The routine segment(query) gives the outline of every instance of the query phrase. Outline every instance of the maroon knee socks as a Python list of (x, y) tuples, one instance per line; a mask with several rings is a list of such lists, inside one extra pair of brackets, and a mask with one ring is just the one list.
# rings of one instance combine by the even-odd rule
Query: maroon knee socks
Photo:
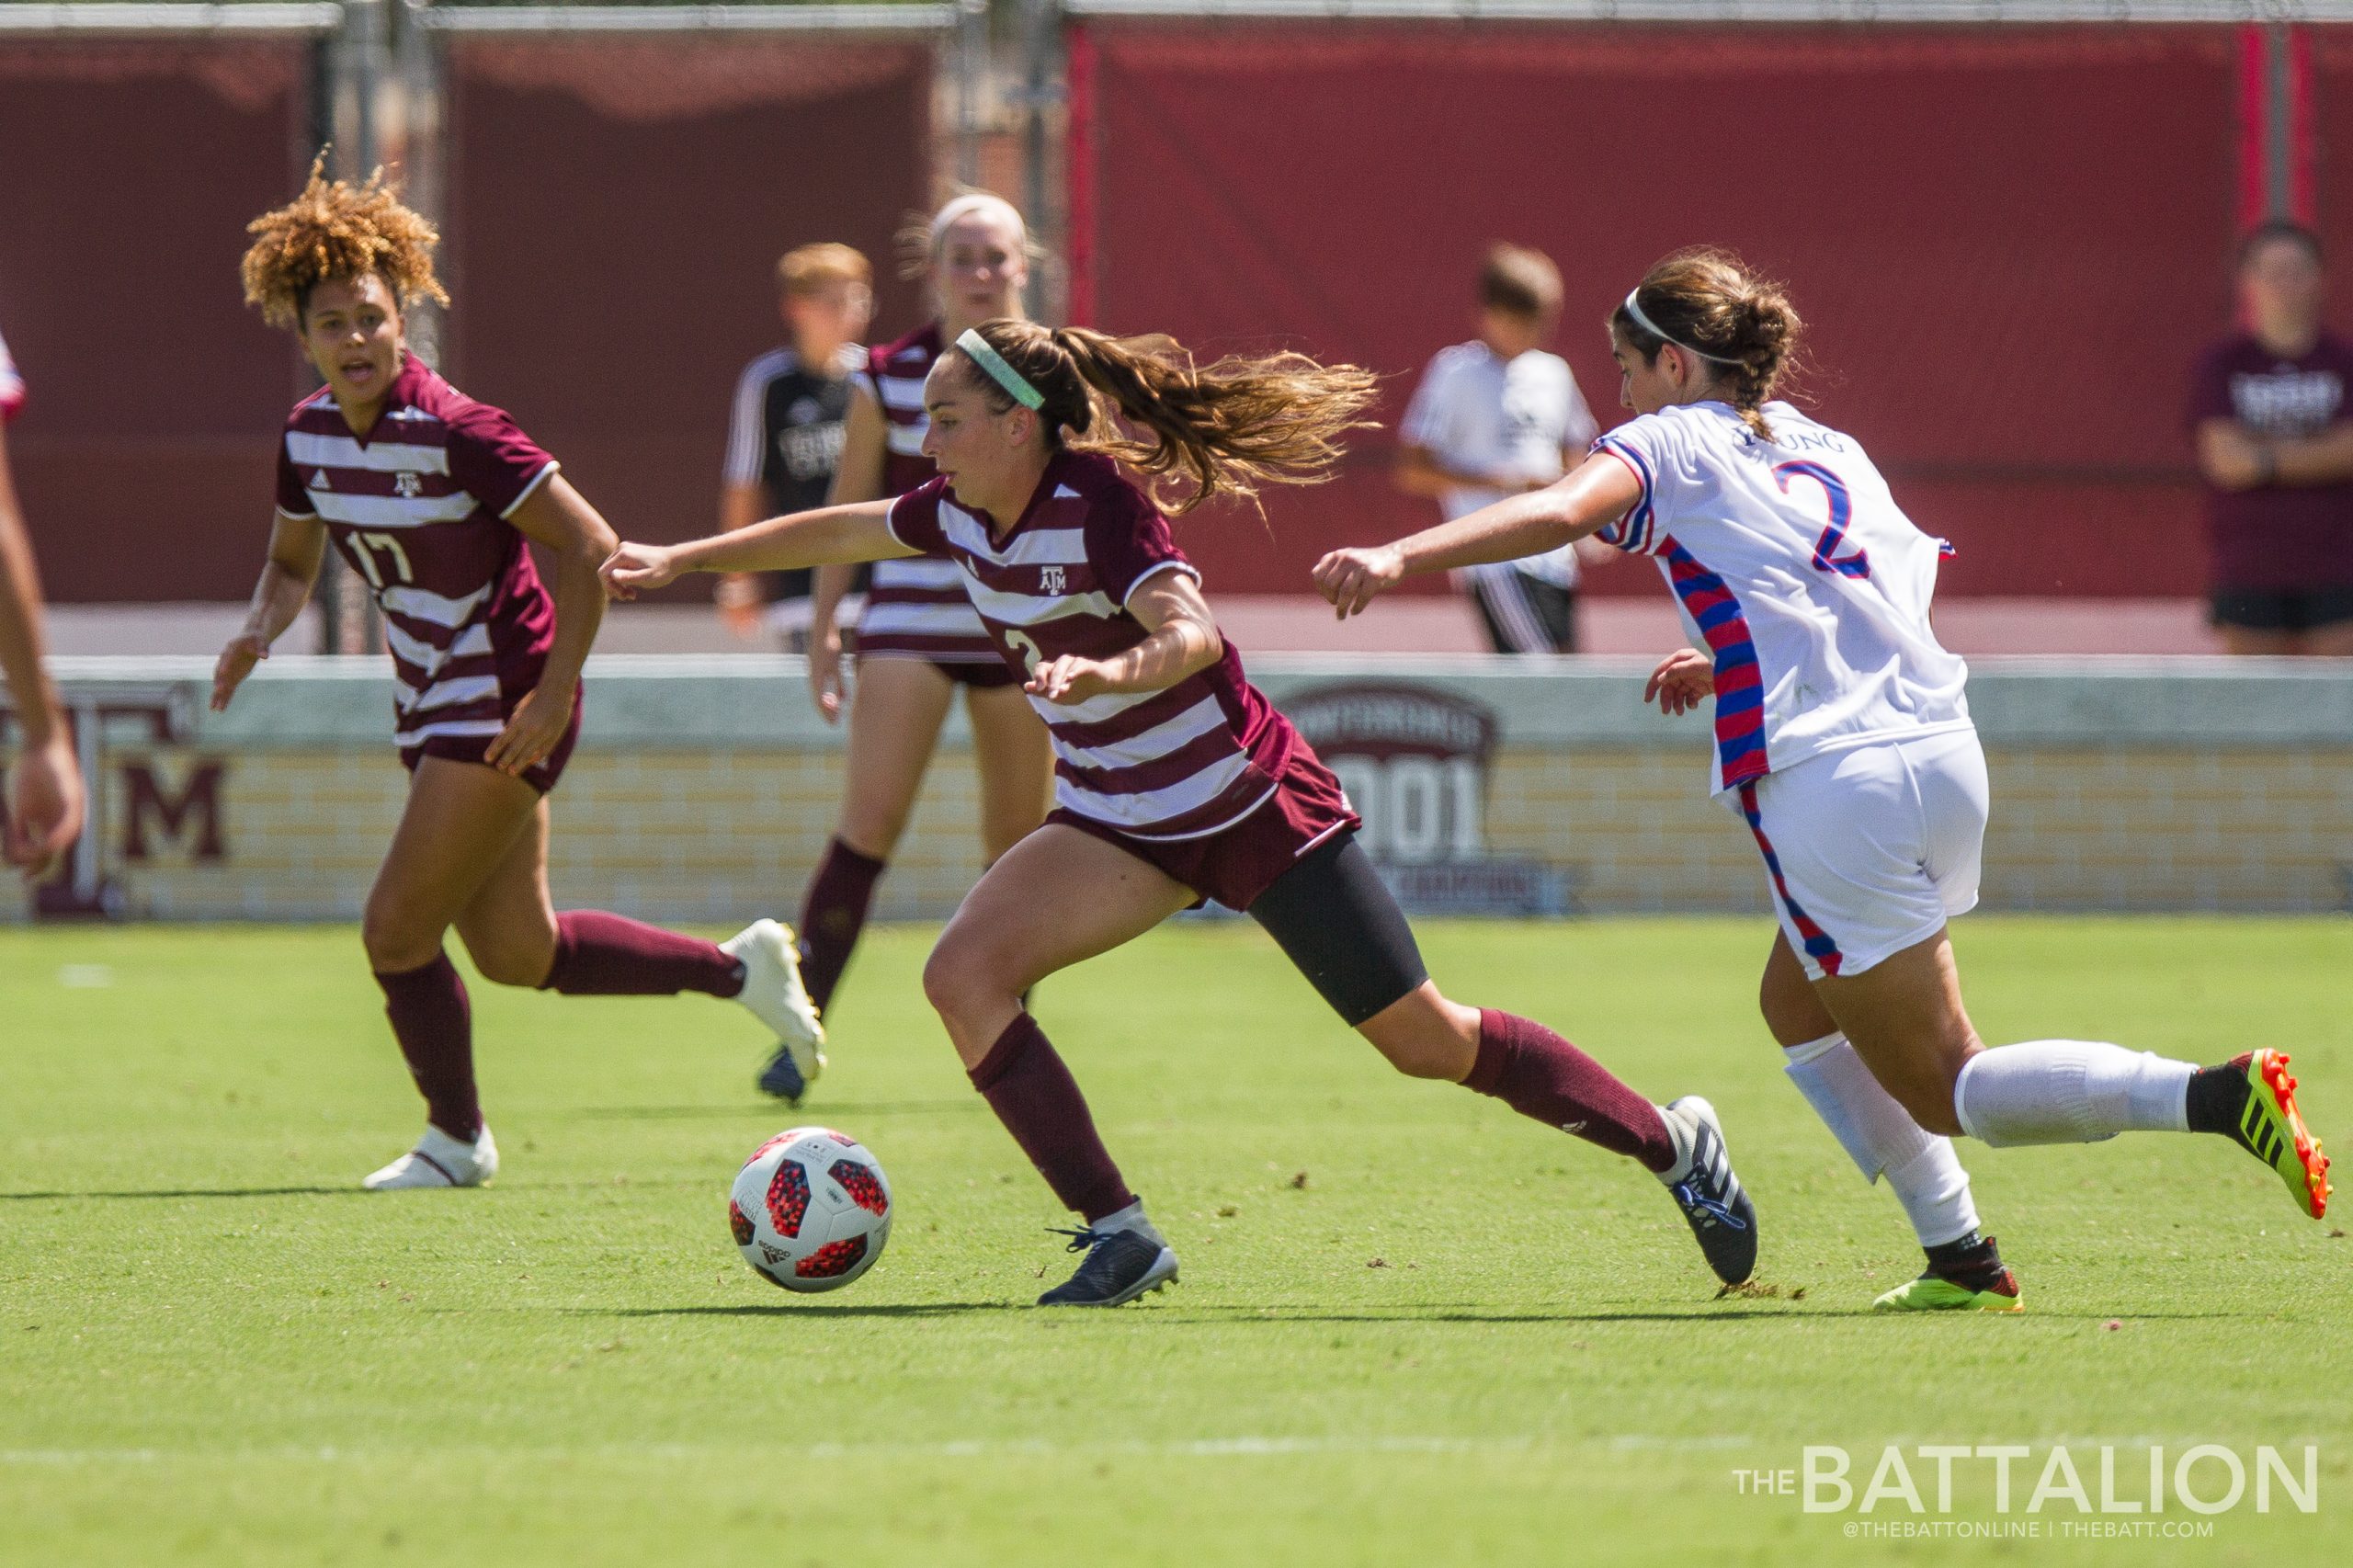
[(824, 1014), (848, 961), (867, 917), (875, 885), (885, 869), (885, 862), (861, 854), (837, 837), (831, 841), (806, 890), (800, 926), (802, 979), (814, 1006)]
[(1612, 1152), (1635, 1158), (1654, 1173), (1669, 1170), (1675, 1161), (1674, 1144), (1657, 1108), (1564, 1038), (1531, 1020), (1490, 1009), (1481, 1009), (1481, 1042), (1465, 1086), (1498, 1098), (1524, 1115), (1574, 1134)]
[(1032, 1017), (1023, 1012), (1005, 1029), (980, 1064), (970, 1070), (970, 1078), (1062, 1202), (1092, 1223), (1136, 1201), (1095, 1130), (1086, 1103), (1066, 1067)]
[(713, 943), (605, 912), (574, 911), (558, 915), (555, 957), (540, 988), (566, 994), (671, 994), (689, 990), (722, 997), (733, 997), (743, 989), (742, 965)]
[(470, 1142), (479, 1135), (482, 1119), (472, 1059), (470, 1006), (465, 987), (446, 952), (421, 969), (397, 973), (378, 972), (375, 977), (386, 995), (386, 1013), (411, 1074), (426, 1102), (429, 1122), (452, 1137)]

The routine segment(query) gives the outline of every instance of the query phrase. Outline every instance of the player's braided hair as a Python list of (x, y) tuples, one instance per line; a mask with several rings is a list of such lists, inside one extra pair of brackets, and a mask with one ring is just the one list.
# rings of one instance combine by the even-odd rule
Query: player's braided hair
[(1770, 440), (1771, 433), (1760, 409), (1794, 365), (1802, 322), (1781, 285), (1757, 275), (1731, 253), (1707, 246), (1676, 251), (1651, 267), (1633, 294), (1643, 314), (1665, 337), (1637, 324), (1622, 301), (1613, 312), (1608, 324), (1651, 363), (1669, 340), (1695, 352), (1731, 382), (1729, 401), (1757, 436)]
[[(1217, 496), (1256, 501), (1259, 483), (1322, 483), (1344, 451), (1338, 437), (1350, 429), (1374, 426), (1361, 415), (1373, 400), (1378, 380), (1370, 371), (1347, 364), (1327, 366), (1299, 353), (1281, 353), (1257, 358), (1230, 356), (1202, 368), (1176, 340), (1163, 334), (1120, 338), (1077, 326), (1051, 329), (1026, 321), (998, 318), (977, 328), (984, 341), (1043, 395), (1039, 413), (1059, 442), (1071, 437), (1136, 469), (1149, 483), (1174, 474), (1182, 482), (1176, 494), (1154, 500), (1176, 515)], [(1010, 395), (960, 351), (966, 371), (998, 411), (1015, 406)]]
[(381, 276), (403, 308), (422, 298), (447, 304), (449, 299), (434, 273), (431, 254), (440, 236), (430, 222), (400, 201), (379, 167), (362, 185), (324, 178), (324, 151), (313, 163), (305, 187), (290, 203), (263, 214), (246, 227), (256, 238), (241, 260), (245, 302), (259, 307), (267, 324), (290, 328), (299, 326), (313, 287), (324, 281), (354, 279), (373, 272)]

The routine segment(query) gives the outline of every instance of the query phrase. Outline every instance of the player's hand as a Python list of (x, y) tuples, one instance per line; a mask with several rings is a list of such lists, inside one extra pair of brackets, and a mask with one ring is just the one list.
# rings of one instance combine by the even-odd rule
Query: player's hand
[(257, 634), (248, 631), (238, 634), (225, 645), (216, 663), (210, 705), (212, 711), (225, 711), (234, 693), (257, 664), (269, 656), (269, 642)]
[(674, 562), (675, 551), (662, 546), (623, 541), (599, 568), (599, 575), (611, 600), (631, 601), (642, 592), (666, 586), (682, 574)]
[(1031, 672), (1024, 690), (1052, 703), (1077, 703), (1112, 689), (1109, 670), (1103, 662), (1074, 655), (1064, 655), (1042, 662)]
[(488, 766), (518, 778), (528, 770), (546, 759), (562, 739), (571, 721), (576, 686), (542, 684), (525, 696), (483, 756)]
[(39, 746), (28, 746), (10, 769), (4, 835), (0, 835), (0, 853), (9, 864), (21, 869), (28, 880), (38, 879), (82, 831), (85, 796), (71, 740), (62, 731)]
[(714, 601), (724, 627), (737, 638), (750, 642), (758, 636), (761, 623), (761, 602), (756, 577), (752, 574), (728, 573), (721, 577), (714, 592)]
[(1695, 710), (1713, 694), (1712, 662), (1709, 655), (1686, 646), (1666, 656), (1648, 677), (1643, 697), (1645, 704), (1655, 700), (1664, 715), (1678, 715)]
[(845, 703), (843, 642), (838, 627), (829, 619), (821, 624), (813, 623), (809, 636), (806, 676), (813, 706), (827, 723), (837, 722)]
[(1337, 619), (1362, 612), (1381, 594), (1394, 586), (1405, 574), (1402, 553), (1393, 546), (1342, 549), (1324, 555), (1313, 568), (1313, 578), (1320, 593), (1335, 606)]

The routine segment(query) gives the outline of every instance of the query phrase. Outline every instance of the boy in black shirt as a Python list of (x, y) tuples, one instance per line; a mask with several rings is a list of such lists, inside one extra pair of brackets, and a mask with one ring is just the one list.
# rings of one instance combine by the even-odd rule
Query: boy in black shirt
[[(847, 245), (827, 243), (796, 247), (778, 263), (781, 312), (791, 344), (763, 354), (747, 365), (737, 384), (723, 475), (720, 528), (732, 532), (770, 517), (824, 506), (840, 454), (852, 374), (864, 361), (858, 341), (872, 316), (871, 268), (864, 256)], [(724, 576), (715, 596), (724, 620), (740, 637), (754, 637), (764, 619), (794, 653), (806, 649), (812, 574), (806, 570)], [(845, 624), (855, 623), (857, 605), (846, 604)]]

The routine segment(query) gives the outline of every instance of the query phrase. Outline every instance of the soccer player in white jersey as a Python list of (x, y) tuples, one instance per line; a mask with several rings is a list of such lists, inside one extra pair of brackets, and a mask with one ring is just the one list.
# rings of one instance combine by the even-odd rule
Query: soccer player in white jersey
[(1046, 823), (994, 863), (939, 938), (924, 983), (974, 1085), (1055, 1192), (1084, 1221), (1072, 1244), (1087, 1257), (1040, 1305), (1119, 1305), (1174, 1276), (1177, 1260), (1097, 1136), (1083, 1096), (1021, 998), (1043, 976), (1131, 940), (1185, 907), (1213, 898), (1256, 918), (1337, 1012), (1403, 1073), (1464, 1085), (1550, 1125), (1639, 1161), (1668, 1187), (1720, 1279), (1745, 1280), (1757, 1256), (1755, 1212), (1733, 1172), (1711, 1108), (1696, 1096), (1656, 1107), (1541, 1023), (1450, 1001), (1430, 982), (1407, 924), (1354, 836), (1358, 824), (1335, 776), (1245, 677), (1157, 503), (1123, 471), (1188, 481), (1178, 512), (1211, 497), (1321, 478), (1372, 393), (1370, 374), (1290, 355), (1197, 366), (1178, 344), (998, 320), (959, 335), (928, 372), (925, 449), (940, 475), (894, 502), (829, 507), (675, 548), (624, 544), (604, 569), (608, 586), (623, 597), (691, 570), (750, 569), (929, 554), (953, 562), (970, 601), (1054, 739), (1057, 806)]
[[(248, 225), (256, 239), (241, 264), (246, 296), (269, 324), (291, 330), (325, 384), (294, 406), (278, 443), (276, 517), (247, 620), (216, 661), (211, 707), (222, 710), (303, 609), (330, 544), (366, 582), (381, 612), (394, 676), (393, 743), (411, 778), (400, 822), (367, 899), (360, 934), (394, 1037), (426, 1106), (426, 1126), (415, 1147), (363, 1180), (369, 1190), (481, 1186), (496, 1175), (500, 1157), (479, 1101), (468, 990), (444, 948), (453, 926), (485, 980), (572, 994), (671, 994), (688, 990), (737, 1001), (813, 1063), (823, 1034), (798, 978), (789, 928), (762, 920), (722, 945), (597, 910), (555, 911), (548, 884), (549, 801), (580, 731), (582, 668), (607, 608), (596, 572), (615, 540), (610, 526), (505, 411), (464, 395), (407, 349), (404, 312), (420, 297), (447, 301), (431, 264), (438, 233), (381, 182), (327, 181), (315, 163), (301, 194)], [(540, 545), (552, 562), (553, 591), (541, 579), (528, 545)]]
[(1314, 568), (1317, 585), (1346, 617), (1410, 574), (1508, 558), (1590, 536), (1658, 560), (1697, 644), (1667, 657), (1645, 690), (1671, 713), (1714, 697), (1713, 792), (1741, 813), (1761, 851), (1781, 926), (1764, 973), (1763, 1007), (1795, 1081), (1869, 1178), (1889, 1175), (1930, 1256), (1925, 1275), (1880, 1299), (1882, 1308), (2020, 1310), (2018, 1283), (1976, 1226), (1950, 1138), (1966, 1133), (1994, 1146), (2098, 1141), (2126, 1131), (2204, 1131), (2230, 1137), (2278, 1171), (2302, 1211), (2325, 1212), (2327, 1163), (2298, 1116), (2284, 1053), (2258, 1049), (2207, 1069), (2103, 1042), (2051, 1039), (1985, 1050), (1963, 1007), (1947, 921), (1975, 905), (1989, 794), (1984, 760), (1964, 701), (1965, 665), (1938, 643), (1927, 615), (1943, 545), (1913, 528), (1859, 442), (1771, 398), (1802, 324), (1782, 292), (1721, 252), (1692, 249), (1660, 261), (1608, 319), (1623, 401), (1638, 416), (1597, 440), (1593, 456), (1558, 483), (1385, 546), (1334, 551)]
[[(983, 852), (992, 861), (1042, 821), (1051, 791), (1051, 756), (1043, 732), (965, 597), (952, 562), (923, 557), (876, 562), (856, 632), (857, 687), (849, 710), (843, 800), (835, 832), (804, 892), (801, 923), (802, 973), (819, 1012), (827, 1010), (862, 930), (873, 894), (910, 818), (949, 710), (961, 690), (972, 728)], [(1029, 270), (1028, 234), (1019, 212), (998, 196), (971, 191), (949, 201), (905, 238), (937, 299), (940, 316), (893, 342), (872, 348), (852, 389), (841, 457), (829, 498), (835, 506), (896, 497), (934, 477), (924, 450), (924, 381), (944, 344), (982, 321), (1020, 315)], [(831, 722), (843, 706), (842, 653), (835, 615), (855, 571), (837, 565), (815, 572), (808, 674), (819, 712)], [(759, 1079), (763, 1089), (796, 1104), (806, 1087), (790, 1052), (780, 1051)]]
[[(1583, 456), (1598, 429), (1566, 361), (1543, 348), (1556, 329), (1563, 299), (1559, 272), (1540, 251), (1497, 244), (1486, 256), (1477, 284), (1478, 335), (1434, 356), (1403, 417), (1394, 478), (1400, 490), (1438, 502), (1445, 517), (1461, 517), (1493, 501), (1550, 484)], [(1572, 653), (1577, 646), (1576, 605), (1580, 548), (1608, 555), (1604, 546), (1569, 546), (1521, 561), (1483, 564), (1455, 574), (1478, 610), (1494, 651), (1505, 653)]]
[(17, 499), (7, 459), (5, 427), (25, 402), (25, 387), (4, 342), (0, 339), (0, 673), (13, 701), (18, 754), (6, 769), (6, 793), (0, 801), (0, 856), (31, 878), (40, 875), (81, 832), (85, 796), (73, 741), (54, 687), (42, 665), (43, 638), (40, 587), (33, 552)]

